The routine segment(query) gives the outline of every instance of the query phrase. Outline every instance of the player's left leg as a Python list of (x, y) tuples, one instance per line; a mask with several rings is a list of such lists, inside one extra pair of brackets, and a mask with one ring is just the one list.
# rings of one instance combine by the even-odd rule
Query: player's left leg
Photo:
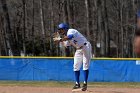
[(91, 44), (90, 43), (86, 43), (88, 44), (84, 47), (83, 48), (83, 67), (84, 79), (84, 83), (82, 89), (82, 91), (86, 91), (87, 89), (87, 83), (89, 72), (89, 68), (91, 57)]
[(81, 58), (83, 58), (82, 55), (83, 57), (82, 50), (80, 49), (78, 50), (76, 50), (74, 58), (74, 63), (73, 68), (75, 75), (75, 81), (76, 81), (74, 86), (73, 89), (79, 89), (80, 87), (80, 79), (79, 81), (80, 73), (80, 67), (81, 69), (83, 59)]

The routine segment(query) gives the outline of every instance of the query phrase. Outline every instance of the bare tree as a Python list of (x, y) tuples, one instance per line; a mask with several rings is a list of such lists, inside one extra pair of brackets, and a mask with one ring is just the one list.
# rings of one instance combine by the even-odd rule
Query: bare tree
[(5, 31), (6, 35), (5, 33), (6, 37), (5, 35), (7, 49), (7, 53), (5, 54), (10, 55), (8, 51), (11, 51), (12, 53), (12, 46), (11, 48), (12, 44), (12, 37), (11, 32), (12, 34), (11, 26), (10, 19), (8, 11), (7, 4), (6, 0), (1, 0), (2, 7), (5, 19), (5, 25), (6, 25), (5, 29), (6, 33)]
[(40, 0), (40, 4), (39, 2), (40, 6), (40, 13), (41, 25), (42, 36), (43, 46), (44, 53), (46, 54), (46, 44), (45, 46), (46, 42), (45, 33), (44, 20), (44, 16), (43, 7), (42, 0)]
[(23, 47), (23, 52), (26, 56), (26, 47), (25, 43), (26, 39), (26, 0), (22, 0), (23, 6), (23, 30), (22, 35)]
[(90, 17), (89, 19), (90, 15), (90, 11), (89, 10), (90, 6), (89, 8), (90, 0), (85, 0), (86, 12), (86, 21), (87, 19), (86, 28), (87, 32), (86, 35), (87, 33), (87, 38), (90, 39), (90, 27), (91, 29), (90, 24)]

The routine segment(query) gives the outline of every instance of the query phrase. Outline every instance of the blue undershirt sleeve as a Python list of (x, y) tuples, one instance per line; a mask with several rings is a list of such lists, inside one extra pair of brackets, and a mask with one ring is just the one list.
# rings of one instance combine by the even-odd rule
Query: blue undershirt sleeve
[(73, 37), (73, 35), (71, 34), (67, 36), (69, 40), (70, 38), (70, 41)]

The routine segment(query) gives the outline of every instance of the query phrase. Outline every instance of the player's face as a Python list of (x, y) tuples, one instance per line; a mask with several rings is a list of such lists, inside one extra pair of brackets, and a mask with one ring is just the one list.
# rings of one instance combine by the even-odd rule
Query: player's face
[(65, 34), (65, 30), (63, 29), (59, 29), (58, 33), (59, 31), (59, 34), (64, 35)]
[(137, 55), (138, 56), (140, 57), (140, 36), (136, 36), (134, 40), (134, 51)]

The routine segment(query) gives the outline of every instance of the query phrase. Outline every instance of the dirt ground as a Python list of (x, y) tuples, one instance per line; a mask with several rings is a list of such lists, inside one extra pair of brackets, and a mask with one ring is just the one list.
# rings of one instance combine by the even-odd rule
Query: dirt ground
[(38, 87), (22, 86), (0, 86), (0, 93), (136, 93), (140, 93), (140, 88), (108, 88), (110, 87), (104, 88), (90, 88), (85, 92), (72, 92), (71, 89), (72, 88), (60, 88), (52, 87), (54, 88), (50, 87)]
[(26, 81), (28, 82), (23, 81), (25, 82), (13, 81), (0, 81), (0, 93), (140, 93), (140, 83), (116, 83), (102, 82), (96, 83), (94, 82), (89, 84), (88, 86), (88, 90), (84, 92), (81, 91), (77, 92), (72, 92), (72, 88), (73, 84), (72, 82), (33, 82), (35, 81), (31, 82)]

